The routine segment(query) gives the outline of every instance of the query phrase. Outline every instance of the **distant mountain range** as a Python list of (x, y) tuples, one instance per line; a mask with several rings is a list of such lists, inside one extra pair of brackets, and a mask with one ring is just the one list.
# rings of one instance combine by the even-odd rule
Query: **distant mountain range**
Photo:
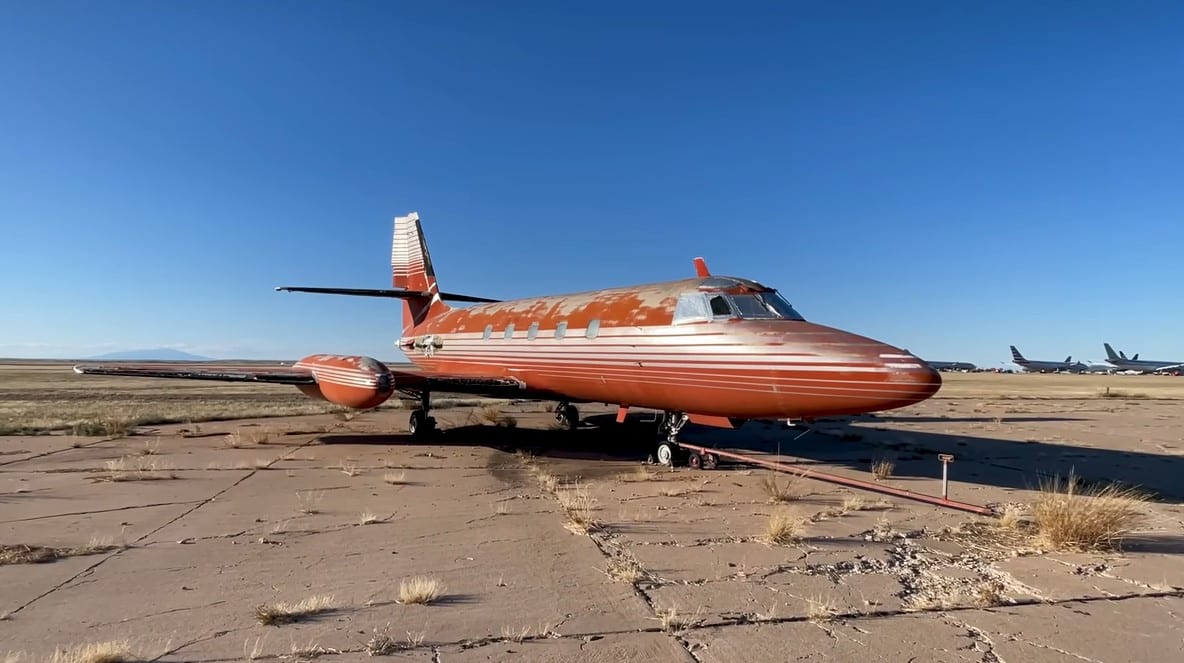
[(84, 358), (88, 360), (115, 360), (156, 361), (211, 361), (212, 358), (197, 355), (169, 348), (156, 348), (154, 349), (139, 349), (113, 352)]

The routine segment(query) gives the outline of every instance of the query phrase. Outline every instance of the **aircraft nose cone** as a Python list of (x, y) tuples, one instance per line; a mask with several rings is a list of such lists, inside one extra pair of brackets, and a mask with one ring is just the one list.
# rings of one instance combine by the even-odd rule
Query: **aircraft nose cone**
[(894, 348), (889, 348), (880, 354), (880, 364), (885, 369), (886, 381), (884, 392), (885, 409), (904, 407), (927, 399), (936, 394), (942, 385), (941, 374), (919, 358)]

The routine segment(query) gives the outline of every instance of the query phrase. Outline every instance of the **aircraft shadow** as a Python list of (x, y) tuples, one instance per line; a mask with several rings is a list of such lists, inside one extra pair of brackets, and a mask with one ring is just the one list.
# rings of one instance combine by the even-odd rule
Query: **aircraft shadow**
[[(1154, 500), (1184, 502), (1184, 456), (1081, 446), (1053, 441), (1017, 441), (970, 435), (884, 429), (875, 426), (886, 418), (862, 418), (858, 421), (824, 420), (808, 433), (773, 422), (750, 422), (735, 431), (687, 424), (681, 435), (682, 441), (708, 447), (784, 455), (788, 463), (837, 467), (871, 476), (870, 465), (879, 460), (893, 461), (892, 486), (934, 493), (935, 485), (908, 485), (940, 479), (942, 469), (937, 454), (953, 454), (956, 460), (950, 467), (951, 481), (998, 487), (1030, 490), (1055, 477), (1066, 478), (1071, 472), (1085, 481), (1113, 481), (1151, 492)], [(657, 440), (656, 427), (648, 415), (631, 415), (624, 424), (617, 424), (612, 413), (586, 416), (579, 431), (468, 425), (442, 430), (428, 440), (416, 440), (405, 434), (351, 434), (325, 435), (319, 440), (325, 444), (484, 446), (506, 452), (522, 450), (541, 457), (569, 459), (642, 462), (652, 455)], [(967, 496), (950, 495), (956, 499), (971, 499)]]
[(586, 426), (576, 431), (500, 427), (488, 425), (469, 425), (442, 429), (428, 439), (416, 439), (407, 434), (350, 434), (324, 435), (318, 439), (323, 444), (466, 446), (482, 446), (508, 452), (520, 450), (539, 456), (571, 459), (637, 461), (644, 460), (652, 450), (655, 437), (652, 431), (644, 436), (636, 438), (629, 434), (632, 425), (617, 426), (610, 418), (610, 426), (592, 427)]
[(804, 465), (823, 464), (868, 473), (873, 462), (886, 459), (894, 463), (892, 475), (896, 486), (907, 488), (910, 481), (941, 479), (942, 467), (937, 454), (952, 454), (956, 459), (950, 467), (950, 480), (1005, 488), (1036, 489), (1052, 478), (1066, 479), (1071, 472), (1086, 482), (1115, 482), (1148, 491), (1156, 501), (1184, 502), (1184, 456), (1082, 446), (1059, 442), (1031, 440), (1018, 441), (968, 435), (873, 428), (878, 418), (861, 422), (827, 421), (803, 436), (803, 430), (765, 422), (750, 422), (736, 431), (687, 426), (681, 436), (684, 441), (702, 446), (782, 454), (796, 458)]

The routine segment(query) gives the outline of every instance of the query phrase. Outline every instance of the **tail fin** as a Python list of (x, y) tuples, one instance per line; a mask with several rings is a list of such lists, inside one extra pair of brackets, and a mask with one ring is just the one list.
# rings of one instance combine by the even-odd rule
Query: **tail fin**
[(1111, 345), (1108, 342), (1103, 344), (1107, 355), (1108, 360), (1115, 360), (1120, 359), (1119, 355), (1115, 352)]
[(422, 292), (424, 296), (403, 298), (403, 326), (405, 332), (429, 319), (451, 309), (441, 299), (431, 260), (416, 211), (404, 216), (395, 217), (391, 256), (392, 284), (394, 288)]
[(1018, 361), (1024, 361), (1024, 357), (1013, 344), (1010, 348), (1012, 354), (1013, 360)]
[(1068, 355), (1064, 361), (1065, 364), (1070, 364), (1072, 360), (1071, 354), (1069, 357)]

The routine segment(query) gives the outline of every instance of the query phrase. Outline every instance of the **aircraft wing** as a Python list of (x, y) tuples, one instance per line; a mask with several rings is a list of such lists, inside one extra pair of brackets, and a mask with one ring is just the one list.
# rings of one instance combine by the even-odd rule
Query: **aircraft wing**
[(92, 365), (74, 365), (73, 371), (82, 374), (154, 378), (170, 378), (238, 382), (270, 383), (295, 385), (316, 384), (316, 380), (311, 371), (291, 366), (277, 365), (259, 365), (253, 366), (177, 364), (96, 364)]
[[(265, 364), (174, 364), (162, 363), (108, 363), (74, 365), (73, 371), (80, 374), (151, 378), (167, 378), (232, 382), (245, 382), (302, 385), (317, 384), (317, 379), (309, 368), (277, 363)], [(427, 372), (413, 365), (403, 364), (386, 364), (397, 391), (416, 395), (425, 390), (497, 398), (546, 398), (550, 393), (530, 389), (523, 381), (513, 378), (460, 376)]]

